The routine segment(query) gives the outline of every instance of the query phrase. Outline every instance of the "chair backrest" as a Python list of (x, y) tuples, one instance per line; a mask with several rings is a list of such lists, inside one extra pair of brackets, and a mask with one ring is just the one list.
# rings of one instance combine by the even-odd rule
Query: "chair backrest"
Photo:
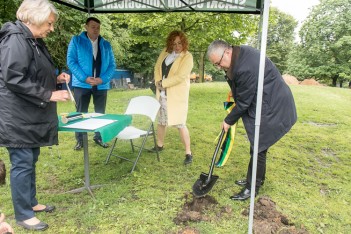
[(160, 103), (159, 102), (156, 98), (148, 96), (139, 96), (131, 99), (129, 103), (126, 112), (124, 113), (129, 115), (134, 114), (138, 114), (147, 116), (154, 122), (155, 120), (160, 107)]

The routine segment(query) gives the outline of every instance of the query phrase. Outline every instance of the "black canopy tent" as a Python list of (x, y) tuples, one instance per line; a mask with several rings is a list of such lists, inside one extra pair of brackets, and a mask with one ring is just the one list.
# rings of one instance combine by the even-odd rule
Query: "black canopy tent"
[(214, 12), (225, 13), (248, 14), (261, 14), (260, 26), (260, 61), (257, 94), (257, 103), (255, 125), (254, 149), (253, 156), (253, 165), (251, 187), (249, 222), (248, 233), (251, 234), (253, 230), (253, 220), (256, 178), (257, 160), (261, 115), (262, 103), (263, 85), (265, 62), (269, 12), (270, 0), (50, 0), (52, 1), (84, 12), (91, 13), (140, 13), (163, 12)]
[(169, 12), (224, 12), (229, 13), (252, 14), (261, 14), (263, 7), (263, 0), (220, 0), (216, 1), (208, 0), (50, 0), (59, 3), (75, 9), (89, 13), (124, 13)]

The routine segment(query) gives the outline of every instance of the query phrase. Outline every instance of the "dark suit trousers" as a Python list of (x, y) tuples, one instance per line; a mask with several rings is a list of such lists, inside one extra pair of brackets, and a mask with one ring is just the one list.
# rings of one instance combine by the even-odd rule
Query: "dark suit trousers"
[[(105, 112), (106, 105), (107, 101), (107, 90), (98, 90), (96, 86), (95, 86), (91, 89), (77, 88), (74, 88), (74, 96), (77, 106), (77, 112), (80, 112), (87, 113), (89, 107), (91, 96), (93, 96), (94, 111), (97, 113), (101, 113), (104, 114)], [(78, 141), (82, 141), (82, 133), (76, 133), (76, 140)], [(100, 133), (96, 132), (95, 133), (94, 139), (101, 139)]]
[[(264, 182), (265, 178), (266, 170), (266, 156), (268, 149), (265, 150), (260, 152), (258, 152), (257, 162), (256, 179), (256, 190), (257, 194), (261, 185), (261, 182)], [(253, 149), (254, 148), (250, 147), (250, 154), (251, 156), (248, 168), (247, 175), (247, 183), (246, 187), (247, 189), (251, 189), (252, 172), (253, 162)]]

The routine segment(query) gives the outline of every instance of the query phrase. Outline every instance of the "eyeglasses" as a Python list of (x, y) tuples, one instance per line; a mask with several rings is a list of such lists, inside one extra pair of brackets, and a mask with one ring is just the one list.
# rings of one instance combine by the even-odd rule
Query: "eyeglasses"
[(224, 50), (220, 60), (218, 62), (214, 63), (214, 66), (218, 67), (222, 66), (220, 65), (221, 63), (223, 58), (226, 51), (227, 50)]

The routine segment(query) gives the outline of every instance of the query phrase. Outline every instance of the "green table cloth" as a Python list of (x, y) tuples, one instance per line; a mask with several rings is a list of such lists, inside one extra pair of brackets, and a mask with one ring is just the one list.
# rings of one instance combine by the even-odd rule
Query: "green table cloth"
[[(105, 114), (105, 115), (94, 117), (90, 117), (93, 118), (102, 119), (115, 120), (117, 121), (102, 127), (92, 130), (81, 129), (69, 128), (65, 127), (68, 125), (82, 121), (87, 119), (88, 118), (84, 118), (76, 120), (71, 121), (66, 124), (62, 123), (61, 118), (61, 116), (59, 116), (59, 131), (78, 132), (100, 132), (102, 139), (104, 143), (108, 142), (118, 135), (119, 132), (123, 130), (126, 126), (130, 125), (133, 116), (129, 115)], [(71, 113), (68, 115), (77, 114), (76, 112), (75, 113)]]

